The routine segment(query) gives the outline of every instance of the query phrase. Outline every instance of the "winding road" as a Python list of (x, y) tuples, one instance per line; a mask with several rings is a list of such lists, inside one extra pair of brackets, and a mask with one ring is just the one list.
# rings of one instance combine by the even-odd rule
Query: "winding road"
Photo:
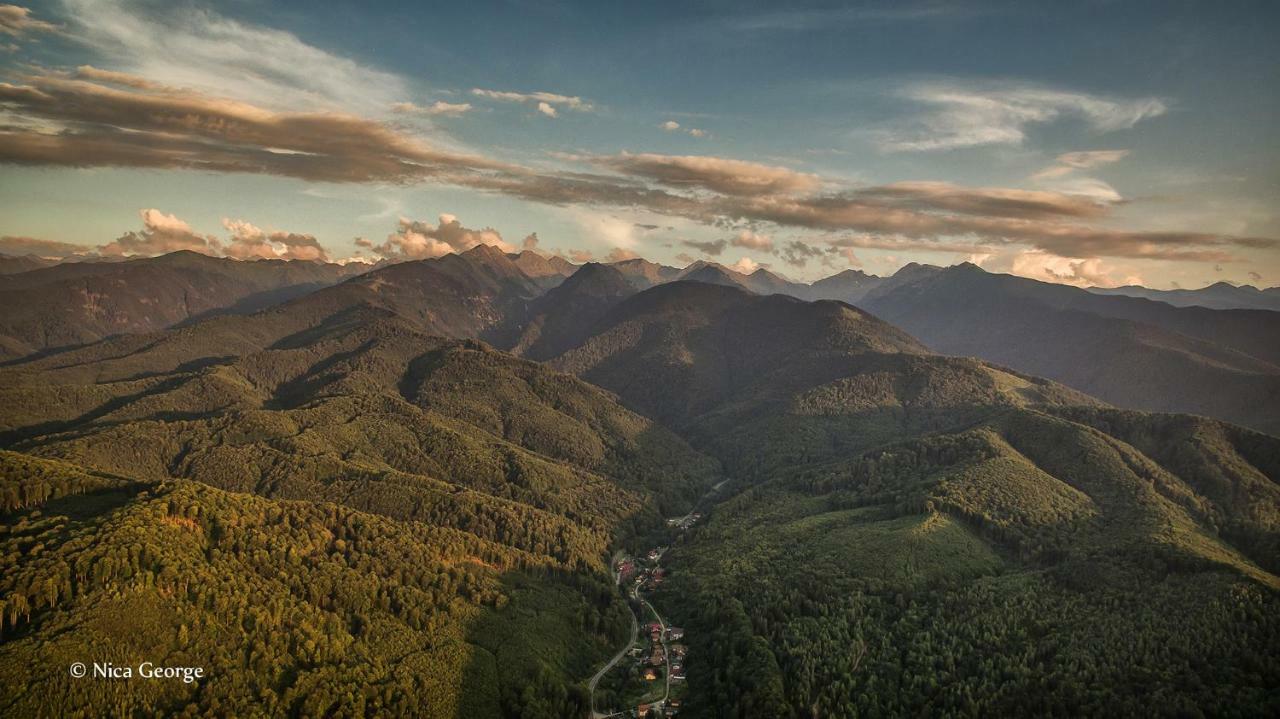
[[(595, 692), (599, 682), (626, 654), (637, 641), (638, 635), (639, 619), (629, 603), (628, 607), (631, 613), (631, 631), (629, 640), (622, 647), (589, 681), (589, 694), (592, 719), (606, 719), (623, 715), (626, 712), (617, 712), (610, 714), (600, 712), (596, 709)], [(630, 591), (631, 597), (644, 605), (651, 611), (661, 627), (661, 640), (665, 664), (664, 678), (665, 684), (661, 703), (665, 704), (669, 698), (671, 678), (670, 656), (667, 638), (667, 625), (665, 620), (651, 603), (640, 595), (638, 586), (633, 586)], [(702, 496), (682, 519), (688, 519), (707, 500), (718, 492), (730, 479), (725, 479), (710, 488), (708, 492)], [(615, 572), (615, 584), (621, 586), (621, 572)], [(658, 557), (659, 562), (664, 552), (661, 552)], [(612, 561), (616, 562), (617, 553)]]
[[(632, 609), (631, 614), (631, 627), (630, 638), (612, 659), (599, 670), (589, 681), (589, 691), (592, 719), (603, 719), (615, 715), (601, 713), (596, 710), (594, 697), (596, 688), (601, 678), (619, 662), (636, 642), (638, 637), (638, 619)], [(615, 573), (615, 584), (621, 584), (621, 578), (620, 573)]]

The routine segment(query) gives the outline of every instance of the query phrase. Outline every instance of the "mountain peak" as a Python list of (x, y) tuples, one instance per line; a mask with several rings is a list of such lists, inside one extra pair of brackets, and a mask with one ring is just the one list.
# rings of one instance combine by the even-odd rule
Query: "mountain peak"
[(504, 260), (510, 261), (505, 252), (495, 245), (481, 243), (461, 253), (464, 256), (474, 259), (496, 260), (500, 258)]

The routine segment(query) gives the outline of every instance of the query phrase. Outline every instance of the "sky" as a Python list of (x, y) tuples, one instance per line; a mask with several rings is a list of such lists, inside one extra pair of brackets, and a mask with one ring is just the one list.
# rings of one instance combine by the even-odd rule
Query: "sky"
[(63, 0), (0, 6), (0, 253), (142, 255), (187, 249), (243, 259), (274, 257), (339, 261), (426, 258), (487, 243), (588, 261), (640, 257), (677, 266), (708, 259), (747, 272), (763, 267), (789, 278), (808, 281), (851, 268), (886, 276), (910, 261), (946, 265), (969, 260), (987, 269), (1069, 284), (1198, 288), (1218, 281), (1280, 286), (1280, 4), (1272, 2), (934, 2), (930, 0), (796, 4), (736, 2), (229, 2), (207, 3)]

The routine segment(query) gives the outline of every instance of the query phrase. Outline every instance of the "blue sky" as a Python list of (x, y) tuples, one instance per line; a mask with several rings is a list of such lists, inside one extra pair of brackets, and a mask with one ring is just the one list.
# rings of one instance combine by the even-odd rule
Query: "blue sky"
[(883, 275), (910, 260), (947, 264), (971, 259), (990, 269), (1061, 282), (1195, 287), (1217, 281), (1280, 285), (1280, 137), (1280, 12), (1274, 3), (1120, 2), (1046, 3), (585, 3), (250, 3), (188, 4), (69, 0), (0, 8), (0, 106), (7, 135), (0, 150), (0, 251), (67, 252), (67, 243), (93, 251), (147, 253), (187, 246), (230, 256), (424, 257), (490, 241), (554, 252), (580, 259), (638, 256), (677, 265), (703, 258), (808, 280), (852, 267)]

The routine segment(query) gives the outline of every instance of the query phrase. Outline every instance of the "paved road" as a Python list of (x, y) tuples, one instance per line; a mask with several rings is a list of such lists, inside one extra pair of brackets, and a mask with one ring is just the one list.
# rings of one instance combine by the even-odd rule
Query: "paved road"
[[(604, 714), (596, 710), (594, 694), (599, 681), (605, 674), (617, 664), (637, 640), (639, 621), (634, 611), (631, 610), (632, 628), (629, 640), (610, 661), (599, 670), (589, 681), (589, 694), (592, 719), (606, 719), (620, 714)], [(657, 619), (662, 631), (661, 638), (665, 663), (665, 680), (664, 693), (661, 701), (664, 705), (669, 698), (671, 681), (670, 656), (667, 640), (667, 626), (664, 619), (650, 603), (639, 594), (638, 587), (631, 587), (631, 596), (646, 606)], [(730, 480), (726, 479), (715, 485), (705, 494), (698, 501), (683, 519), (690, 517), (703, 503), (714, 495)], [(615, 572), (615, 583), (621, 586), (621, 577), (619, 572)], [(662, 556), (660, 552), (658, 559), (660, 562)], [(617, 555), (611, 561), (616, 562)]]
[(664, 693), (661, 701), (664, 706), (670, 695), (670, 677), (671, 673), (669, 649), (667, 643), (667, 626), (662, 616), (657, 612), (656, 608), (639, 594), (638, 589), (633, 589), (633, 595), (653, 612), (659, 623), (661, 628), (661, 644), (663, 648), (665, 667), (665, 682)]
[[(596, 710), (594, 698), (594, 694), (599, 680), (625, 656), (630, 647), (636, 643), (638, 634), (638, 621), (633, 610), (631, 616), (631, 631), (629, 640), (610, 661), (599, 670), (589, 681), (589, 693), (592, 715), (593, 719), (603, 719), (611, 715), (601, 713)], [(620, 575), (615, 574), (615, 581), (620, 583)]]

